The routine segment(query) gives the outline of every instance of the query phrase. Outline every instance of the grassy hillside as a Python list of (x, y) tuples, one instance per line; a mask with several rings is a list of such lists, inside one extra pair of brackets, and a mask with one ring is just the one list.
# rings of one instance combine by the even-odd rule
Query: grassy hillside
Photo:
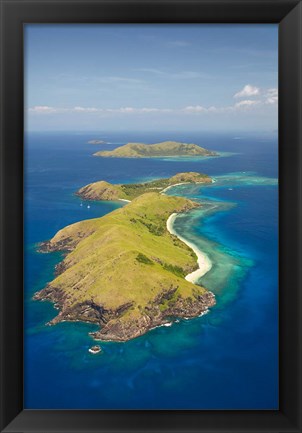
[(130, 199), (126, 193), (122, 190), (122, 185), (114, 185), (109, 183), (105, 181), (101, 181), (89, 184), (79, 189), (76, 194), (82, 197), (87, 200), (98, 200), (115, 201), (121, 199)]
[(88, 200), (108, 200), (112, 201), (120, 199), (132, 200), (137, 197), (147, 192), (157, 191), (159, 192), (172, 185), (180, 183), (211, 183), (212, 181), (209, 176), (201, 173), (190, 172), (186, 173), (180, 173), (170, 178), (166, 178), (155, 180), (150, 182), (134, 184), (114, 185), (104, 181), (95, 182), (85, 186), (78, 191), (76, 194)]
[(218, 154), (216, 152), (210, 151), (195, 144), (191, 144), (172, 141), (167, 141), (159, 143), (152, 144), (136, 143), (128, 143), (115, 149), (111, 151), (100, 151), (95, 153), (94, 156), (109, 157), (119, 157), (136, 158), (157, 157), (161, 157), (168, 156), (166, 157), (181, 156), (214, 156)]
[(183, 276), (197, 268), (196, 257), (193, 251), (174, 236), (170, 235), (166, 228), (166, 221), (171, 213), (187, 211), (197, 206), (194, 202), (183, 198), (167, 196), (154, 192), (141, 195), (129, 204), (101, 218), (80, 222), (60, 230), (50, 241), (40, 245), (44, 252), (63, 250), (67, 250), (68, 254), (57, 269), (58, 275), (45, 289), (35, 295), (35, 299), (49, 299), (57, 303), (60, 310), (59, 315), (52, 320), (53, 324), (63, 320), (80, 320), (99, 324), (101, 328), (94, 335), (96, 339), (123, 341), (139, 336), (153, 327), (166, 322), (170, 316), (177, 317), (193, 317), (200, 314), (215, 303), (214, 296), (203, 288), (185, 280)]

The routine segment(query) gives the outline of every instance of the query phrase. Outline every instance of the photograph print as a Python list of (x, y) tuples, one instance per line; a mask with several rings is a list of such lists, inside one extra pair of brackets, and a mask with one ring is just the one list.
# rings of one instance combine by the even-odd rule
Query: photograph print
[(278, 59), (278, 25), (268, 24), (24, 24), (24, 88), (25, 92), (24, 173), (25, 284), (24, 290), (24, 409), (126, 410), (278, 410)]

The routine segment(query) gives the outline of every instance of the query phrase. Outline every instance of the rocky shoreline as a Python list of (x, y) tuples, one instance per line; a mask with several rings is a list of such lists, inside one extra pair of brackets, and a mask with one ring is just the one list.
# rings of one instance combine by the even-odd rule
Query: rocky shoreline
[(145, 311), (137, 321), (120, 319), (132, 306), (132, 303), (125, 304), (114, 310), (107, 310), (96, 304), (87, 302), (69, 308), (67, 300), (63, 292), (52, 287), (47, 287), (34, 295), (33, 299), (43, 301), (47, 300), (53, 302), (59, 310), (59, 314), (47, 324), (51, 326), (66, 321), (72, 322), (77, 321), (96, 324), (100, 326), (100, 330), (90, 333), (91, 336), (97, 341), (109, 341), (124, 342), (142, 335), (155, 328), (175, 321), (182, 318), (184, 319), (195, 318), (207, 312), (209, 308), (214, 306), (216, 302), (214, 294), (209, 291), (201, 296), (197, 295), (194, 299), (184, 299), (180, 296), (171, 307), (162, 312), (160, 307), (164, 298), (167, 300), (171, 299), (176, 289), (173, 288), (166, 292), (154, 302), (145, 307)]

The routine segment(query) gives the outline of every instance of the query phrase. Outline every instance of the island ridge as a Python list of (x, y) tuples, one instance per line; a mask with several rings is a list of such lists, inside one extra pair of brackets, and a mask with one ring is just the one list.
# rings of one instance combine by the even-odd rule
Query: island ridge
[(149, 182), (132, 184), (111, 184), (105, 181), (100, 181), (89, 184), (79, 189), (76, 194), (86, 200), (106, 200), (110, 201), (121, 200), (130, 201), (133, 199), (146, 192), (150, 192), (154, 191), (163, 192), (172, 186), (185, 183), (202, 183), (207, 184), (212, 183), (212, 179), (208, 175), (194, 172), (188, 172), (186, 173), (179, 173), (169, 178), (165, 178), (154, 180)]
[(103, 140), (97, 139), (93, 139), (95, 140), (90, 140), (89, 139), (88, 144), (96, 144), (94, 145), (101, 144), (107, 144), (107, 142)]
[(151, 144), (137, 143), (128, 143), (111, 151), (99, 151), (94, 154), (95, 156), (106, 157), (133, 158), (163, 157), (181, 157), (189, 156), (193, 157), (210, 156), (218, 156), (218, 153), (206, 149), (195, 144), (191, 144), (172, 141), (163, 142)]
[(56, 270), (57, 276), (41, 291), (35, 294), (34, 299), (54, 301), (59, 313), (49, 324), (55, 324), (61, 321), (82, 321), (99, 324), (101, 329), (91, 334), (96, 340), (126, 341), (139, 336), (155, 327), (169, 323), (177, 318), (191, 318), (205, 313), (215, 302), (214, 295), (202, 287), (186, 280), (186, 275), (198, 269), (197, 258), (193, 250), (167, 230), (167, 220), (172, 213), (186, 212), (199, 206), (199, 204), (185, 198), (170, 196), (156, 192), (145, 192), (130, 203), (100, 218), (78, 222), (62, 229), (51, 240), (40, 244), (40, 252), (63, 251), (67, 254)]

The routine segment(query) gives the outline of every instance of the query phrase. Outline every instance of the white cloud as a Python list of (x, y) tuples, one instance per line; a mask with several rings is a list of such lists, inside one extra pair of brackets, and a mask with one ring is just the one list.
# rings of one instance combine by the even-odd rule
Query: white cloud
[(273, 105), (278, 103), (278, 89), (276, 88), (272, 88), (268, 89), (265, 95), (266, 98), (265, 101), (266, 104)]
[(254, 105), (277, 105), (278, 101), (278, 89), (276, 88), (261, 89), (257, 87), (248, 84), (240, 91), (234, 95), (234, 98), (238, 98), (251, 97), (255, 99), (246, 99), (236, 104), (235, 103), (235, 107), (246, 107)]
[(78, 112), (84, 112), (93, 113), (98, 112), (103, 110), (92, 107), (85, 107), (78, 106), (74, 107), (71, 111)]
[(200, 105), (195, 105), (197, 106), (188, 106), (183, 109), (183, 111), (191, 113), (196, 113), (207, 112), (208, 110), (208, 109)]
[(155, 108), (140, 108), (126, 107), (122, 107), (120, 108), (114, 108), (116, 109), (108, 108), (103, 111), (105, 111), (111, 113), (148, 113), (162, 111), (161, 109)]
[(216, 106), (205, 107), (201, 105), (193, 105), (182, 108), (163, 108), (147, 107), (137, 108), (131, 107), (107, 108), (87, 107), (77, 106), (70, 108), (58, 108), (46, 106), (35, 106), (28, 109), (28, 113), (42, 113), (46, 114), (59, 113), (73, 113), (104, 114), (139, 114), (162, 113), (187, 113), (191, 114), (198, 113), (196, 114), (207, 113), (221, 113), (228, 112), (249, 107), (260, 104), (262, 101), (254, 100), (243, 100), (231, 106), (216, 107)]
[(146, 113), (157, 112), (160, 110), (157, 108), (142, 108), (141, 111), (142, 113)]
[(272, 105), (277, 103), (278, 101), (278, 97), (270, 97), (266, 99), (265, 103), (268, 104)]
[(278, 103), (278, 88), (261, 89), (263, 90), (250, 86), (246, 91), (247, 85), (240, 93), (243, 94), (243, 90), (253, 96), (257, 95), (258, 97), (251, 99), (243, 99), (231, 105), (219, 106), (209, 106), (207, 107), (199, 104), (195, 105), (189, 105), (182, 108), (170, 108), (144, 107), (138, 108), (127, 106), (115, 108), (86, 107), (80, 106), (75, 106), (71, 108), (54, 107), (45, 105), (37, 105), (28, 109), (28, 113), (37, 114), (70, 113), (106, 115), (113, 114), (128, 114), (126, 115), (138, 114), (145, 115), (155, 113), (172, 113), (179, 114), (183, 113), (200, 115), (208, 113), (216, 114), (229, 113), (241, 111), (244, 112), (250, 109), (257, 109), (257, 107), (262, 107), (262, 111), (266, 105), (266, 107), (270, 106), (275, 107)]
[(134, 108), (130, 107), (123, 107), (117, 110), (118, 111), (122, 113), (132, 113), (136, 110)]
[(237, 103), (236, 103), (234, 107), (237, 108), (241, 108), (245, 107), (246, 108), (257, 105), (261, 103), (261, 101), (257, 100), (243, 100)]
[(89, 107), (77, 106), (70, 108), (58, 108), (47, 106), (35, 106), (29, 108), (28, 111), (30, 113), (43, 113), (47, 114), (52, 113), (63, 113), (61, 112), (70, 113), (123, 113), (121, 114), (134, 113), (138, 114), (141, 113), (150, 113), (161, 112), (163, 113), (172, 112), (176, 110), (166, 108), (144, 107), (142, 108), (127, 107), (111, 108), (105, 108)]
[(192, 106), (188, 106), (181, 110), (184, 112), (191, 113), (215, 113), (217, 114), (234, 112), (239, 110), (244, 111), (249, 108), (261, 104), (261, 101), (255, 100), (243, 100), (233, 105), (227, 106), (215, 106), (205, 107), (200, 105)]
[(125, 107), (120, 107), (122, 108), (114, 109), (107, 109), (106, 111), (114, 112), (119, 113), (134, 113), (138, 114), (143, 113), (149, 113), (162, 112), (162, 113), (174, 111), (174, 110), (166, 108), (159, 108), (145, 107), (141, 108)]
[(70, 112), (81, 113), (91, 113), (103, 111), (102, 109), (93, 107), (88, 107), (76, 106), (72, 108), (53, 107), (49, 106), (33, 106), (35, 107), (30, 107), (27, 112), (40, 114), (40, 113), (44, 114), (59, 113), (66, 113)]
[(276, 88), (270, 88), (268, 89), (266, 94), (269, 95), (271, 95), (273, 97), (278, 96), (278, 89)]
[(47, 114), (56, 112), (57, 110), (56, 108), (48, 106), (44, 105), (46, 106), (35, 106), (31, 108), (29, 108), (29, 112), (38, 113), (45, 113)]
[(234, 98), (240, 98), (247, 97), (256, 96), (260, 95), (260, 89), (257, 87), (256, 87), (249, 84), (245, 85), (241, 91), (237, 92), (234, 96)]
[(143, 113), (162, 112), (169, 112), (173, 111), (172, 109), (164, 108), (143, 108), (138, 110)]

